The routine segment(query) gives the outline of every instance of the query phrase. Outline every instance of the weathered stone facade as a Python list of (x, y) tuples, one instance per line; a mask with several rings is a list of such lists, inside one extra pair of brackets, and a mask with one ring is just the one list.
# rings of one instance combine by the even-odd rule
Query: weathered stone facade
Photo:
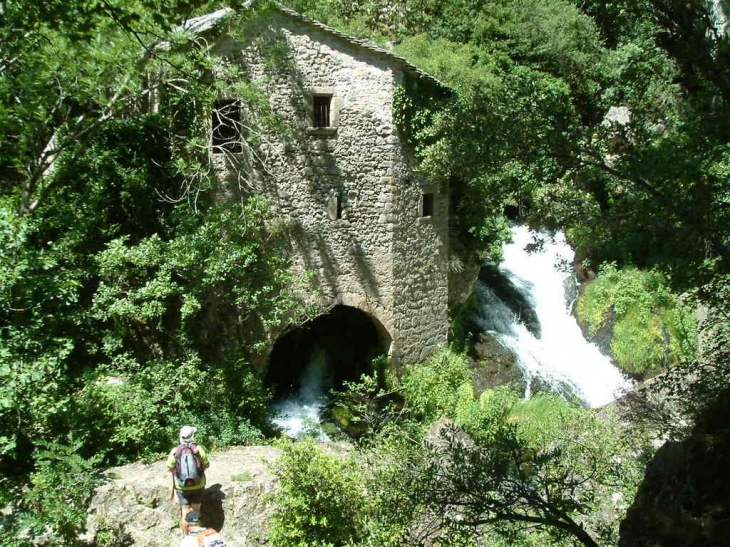
[[(311, 272), (312, 277), (302, 295), (326, 306), (340, 304), (358, 308), (371, 316), (383, 335), (384, 346), (393, 362), (412, 362), (424, 359), (447, 340), (448, 318), (447, 232), (448, 222), (448, 197), (445, 191), (414, 173), (415, 162), (394, 123), (394, 91), (408, 78), (418, 78), (437, 89), (437, 83), (396, 56), (384, 50), (369, 46), (281, 7), (246, 23), (245, 32), (236, 33), (236, 18), (225, 21), (231, 32), (218, 33), (213, 52), (220, 60), (222, 73), (227, 65), (237, 65), (265, 93), (273, 111), (282, 117), (290, 129), (285, 137), (276, 132), (264, 133), (256, 157), (250, 153), (212, 155), (221, 179), (237, 192), (236, 181), (244, 180), (248, 186), (270, 198), (277, 212), (289, 223), (296, 272)], [(330, 97), (330, 123), (325, 127), (314, 127), (313, 97)]]

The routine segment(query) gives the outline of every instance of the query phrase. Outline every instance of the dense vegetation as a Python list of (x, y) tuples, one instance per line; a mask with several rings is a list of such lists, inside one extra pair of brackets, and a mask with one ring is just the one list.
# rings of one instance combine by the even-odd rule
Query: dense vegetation
[[(49, 2), (31, 10), (26, 2), (2, 3), (0, 95), (0, 171), (0, 417), (5, 425), (0, 436), (1, 499), (15, 498), (17, 508), (4, 524), (33, 536), (51, 525), (57, 536), (71, 542), (81, 527), (95, 468), (158, 456), (169, 449), (183, 423), (197, 423), (210, 448), (255, 442), (266, 432), (269, 394), (253, 365), (264, 346), (267, 329), (303, 311), (292, 295), (293, 280), (283, 251), (284, 229), (262, 198), (214, 200), (215, 181), (208, 166), (206, 126), (211, 104), (228, 84), (258, 99), (243, 83), (205, 78), (210, 62), (206, 51), (191, 44), (195, 37), (175, 29), (187, 17), (213, 8), (203, 2)], [(150, 114), (151, 96), (159, 97), (159, 111)], [(264, 108), (259, 119), (276, 122)], [(21, 490), (28, 478), (33, 488)]]
[(580, 297), (576, 311), (578, 319), (587, 325), (589, 336), (595, 336), (602, 329), (608, 329), (611, 338), (610, 351), (621, 370), (641, 378), (690, 362), (696, 354), (696, 323), (693, 311), (690, 307), (684, 305), (667, 289), (664, 277), (656, 271), (647, 272), (628, 268), (619, 270), (614, 263), (605, 263), (600, 267), (597, 279), (588, 285), (584, 294)]
[[(280, 546), (373, 545), (419, 545), (436, 540), (438, 545), (473, 545), (478, 538), (488, 538), (492, 545), (570, 545), (576, 539), (585, 545), (610, 544), (616, 542), (623, 503), (632, 499), (644, 468), (638, 456), (645, 450), (646, 439), (635, 430), (626, 430), (610, 415), (602, 416), (576, 407), (557, 396), (543, 394), (526, 401), (508, 387), (487, 391), (475, 398), (465, 358), (443, 350), (426, 363), (410, 367), (398, 378), (392, 378), (389, 387), (403, 398), (396, 404), (378, 405), (382, 392), (357, 386), (341, 400), (373, 428), (358, 450), (346, 456), (321, 453), (314, 443), (298, 442), (286, 448), (284, 457), (275, 465), (284, 487), (274, 496), (279, 508), (273, 522), (272, 541)], [(599, 507), (605, 510), (600, 518), (593, 514)], [(373, 386), (366, 377), (363, 386)]]
[[(379, 36), (381, 40), (455, 90), (452, 102), (443, 108), (422, 97), (416, 90), (405, 89), (400, 105), (408, 113), (403, 131), (410, 137), (425, 173), (449, 184), (457, 242), (452, 247), (466, 261), (475, 255), (497, 258), (508, 215), (518, 215), (537, 225), (564, 228), (586, 266), (600, 270), (579, 304), (579, 313), (592, 333), (610, 327), (614, 336), (610, 347), (621, 367), (639, 376), (678, 364), (656, 384), (700, 419), (727, 390), (728, 137), (723, 120), (728, 115), (728, 38), (726, 5), (721, 1), (622, 0), (618, 2), (375, 0), (357, 3), (293, 0), (293, 5), (319, 19), (362, 36)], [(450, 416), (469, 434), (474, 445), (431, 449), (421, 446), (422, 431), (394, 435), (415, 440), (395, 448), (379, 413), (365, 412), (363, 422), (376, 425), (380, 435), (336, 478), (331, 477), (315, 490), (320, 497), (340, 491), (352, 497), (340, 501), (356, 514), (343, 536), (331, 536), (325, 520), (309, 530), (281, 520), (274, 533), (280, 545), (301, 545), (297, 539), (306, 536), (314, 544), (418, 544), (426, 530), (441, 535), (440, 545), (472, 545), (472, 534), (501, 535), (510, 544), (558, 544), (562, 539), (588, 545), (615, 543), (616, 524), (581, 518), (612, 503), (599, 499), (602, 485), (622, 486), (615, 494), (629, 505), (639, 477), (629, 470), (643, 451), (605, 444), (606, 453), (623, 463), (624, 476), (611, 475), (611, 466), (568, 453), (574, 442), (595, 456), (602, 443), (627, 438), (606, 430), (591, 443), (591, 436), (579, 428), (560, 430), (555, 424), (570, 422), (557, 411), (544, 421), (533, 414), (527, 420), (551, 433), (553, 454), (508, 419), (509, 412), (472, 410), (476, 423), (438, 402), (449, 393), (470, 408), (467, 388), (460, 392), (457, 383), (446, 389), (424, 377), (414, 383), (423, 389), (409, 393), (405, 384), (395, 388), (404, 397), (405, 415), (419, 421), (412, 405), (437, 404), (437, 412), (420, 415), (426, 425), (439, 416)], [(311, 448), (294, 448), (280, 470), (283, 478), (307, 491), (306, 477), (327, 468), (329, 455), (295, 460)], [(552, 486), (570, 488), (572, 478), (597, 497), (587, 500), (574, 492), (569, 507), (547, 507), (535, 484), (543, 478)], [(703, 352), (697, 360), (692, 314), (688, 310), (699, 304), (710, 310), (704, 325)], [(281, 505), (306, 510), (309, 503), (295, 492), (283, 491)], [(650, 410), (652, 426), (682, 434), (670, 423), (657, 424), (663, 415), (659, 409)], [(569, 458), (578, 476), (550, 475)], [(571, 527), (562, 515), (586, 524), (590, 537)], [(590, 429), (593, 417), (573, 409), (580, 426)], [(549, 398), (531, 402), (537, 406), (563, 405)], [(520, 455), (506, 464), (502, 449)], [(320, 514), (336, 511), (335, 505), (319, 508)], [(560, 493), (550, 493), (550, 499), (560, 505)], [(682, 305), (669, 290), (683, 293)], [(581, 475), (587, 468), (595, 472), (590, 478)], [(361, 401), (363, 388), (354, 388)]]
[[(206, 49), (177, 25), (227, 3), (199, 0), (51, 0), (31, 6), (23, 0), (0, 3), (0, 417), (6, 426), (0, 434), (0, 501), (20, 497), (16, 512), (1, 517), (4, 525), (34, 535), (50, 525), (58, 537), (71, 541), (82, 522), (94, 468), (159, 455), (183, 422), (194, 421), (213, 447), (255, 441), (266, 427), (267, 392), (253, 366), (268, 327), (303, 312), (293, 299), (280, 226), (261, 199), (217, 201), (207, 163), (206, 114), (218, 94), (234, 86), (262, 123), (284, 130), (256, 91), (235, 73), (213, 81)], [(511, 217), (518, 216), (536, 225), (565, 229), (585, 263), (600, 275), (581, 310), (590, 329), (598, 329), (609, 316), (615, 320), (615, 355), (626, 368), (640, 373), (662, 361), (681, 365), (664, 381), (699, 415), (726, 391), (730, 248), (730, 65), (730, 43), (722, 28), (725, 2), (658, 0), (363, 0), (292, 0), (286, 4), (345, 31), (388, 45), (454, 90), (449, 102), (434, 102), (410, 88), (398, 94), (401, 121), (426, 175), (449, 184), (454, 225), (454, 261), (497, 257)], [(614, 423), (549, 396), (522, 403), (510, 391), (489, 392), (475, 399), (459, 356), (441, 354), (429, 366), (411, 369), (388, 386), (399, 393), (402, 407), (382, 406), (384, 381), (353, 385), (354, 401), (376, 401), (349, 410), (369, 425), (361, 458), (346, 462), (316, 453), (311, 445), (293, 446), (280, 466), (285, 486), (278, 501), (298, 518), (276, 523), (273, 536), (280, 545), (410, 545), (433, 516), (444, 545), (469, 545), (476, 534), (493, 534), (492, 542), (614, 541), (617, 518), (592, 527), (593, 537), (582, 537), (579, 524), (618, 493), (628, 503), (637, 486), (642, 439), (618, 434)], [(709, 308), (707, 357), (694, 360), (691, 327), (669, 289)], [(419, 443), (429, 424), (446, 416), (471, 438), (469, 446)], [(31, 484), (21, 494), (9, 476)], [(161, 97), (159, 112), (149, 113), (154, 97)], [(316, 501), (318, 518), (305, 518)], [(424, 491), (425, 477), (440, 487)], [(524, 523), (539, 529), (525, 536)]]

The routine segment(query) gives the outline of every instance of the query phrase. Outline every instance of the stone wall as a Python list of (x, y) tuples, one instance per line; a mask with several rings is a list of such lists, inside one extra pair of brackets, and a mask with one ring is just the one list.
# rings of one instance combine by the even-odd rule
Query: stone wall
[[(238, 37), (235, 31), (218, 40), (215, 51), (223, 63), (238, 64), (251, 80), (259, 83), (273, 110), (290, 126), (287, 136), (265, 131), (256, 156), (243, 153), (239, 157), (218, 155), (213, 158), (230, 192), (251, 188), (269, 197), (277, 210), (288, 223), (295, 269), (300, 273), (309, 272), (313, 275), (300, 294), (323, 305), (343, 304), (357, 307), (372, 316), (392, 339), (388, 353), (396, 363), (421, 360), (446, 341), (448, 324), (447, 247), (448, 196), (435, 186), (413, 175), (413, 159), (400, 139), (393, 120), (393, 90), (403, 81), (406, 66), (387, 54), (364, 47), (319, 25), (277, 10), (251, 24)], [(312, 96), (319, 94), (332, 94), (332, 128), (312, 128)], [(434, 212), (429, 218), (421, 217), (422, 194), (434, 193)]]

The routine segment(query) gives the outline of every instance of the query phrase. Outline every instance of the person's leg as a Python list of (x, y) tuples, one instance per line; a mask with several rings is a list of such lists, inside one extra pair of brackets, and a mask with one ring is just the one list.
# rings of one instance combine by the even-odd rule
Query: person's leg
[(193, 506), (189, 504), (181, 504), (181, 508), (180, 525), (183, 535), (187, 535), (189, 531), (188, 524), (185, 518), (188, 513), (193, 510)]
[(185, 491), (177, 490), (178, 498), (181, 508), (181, 519), (180, 521), (181, 529), (184, 535), (188, 535), (189, 529), (188, 524), (185, 518), (188, 513), (194, 510), (200, 511), (202, 503), (203, 491), (201, 488), (201, 490), (189, 491)]

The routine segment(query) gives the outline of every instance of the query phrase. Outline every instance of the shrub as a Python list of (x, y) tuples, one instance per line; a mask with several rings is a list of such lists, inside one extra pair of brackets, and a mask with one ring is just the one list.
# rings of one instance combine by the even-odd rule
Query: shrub
[(362, 494), (361, 478), (354, 463), (347, 458), (326, 454), (317, 449), (316, 443), (309, 438), (286, 447), (283, 456), (273, 465), (273, 470), (281, 481), (281, 487), (273, 497), (277, 508), (271, 522), (270, 541), (278, 547), (332, 547), (352, 544), (358, 536), (361, 526), (361, 511), (364, 502)]
[(84, 528), (87, 512), (87, 507), (100, 476), (92, 470), (99, 460), (98, 456), (87, 460), (78, 453), (82, 443), (64, 444), (54, 442), (36, 455), (36, 470), (31, 476), (32, 489), (24, 496), (23, 505), (28, 508), (29, 516), (30, 532), (36, 535), (47, 532), (47, 526), (63, 544), (74, 544), (78, 535)]
[(400, 379), (395, 382), (398, 389), (406, 401), (406, 407), (412, 415), (425, 423), (429, 423), (442, 416), (454, 417), (461, 404), (461, 398), (470, 403), (473, 398), (473, 391), (471, 387), (471, 377), (467, 361), (464, 356), (447, 349), (441, 349), (435, 353), (427, 363), (410, 366), (404, 372)]
[(662, 367), (666, 367), (691, 360), (695, 351), (696, 326), (692, 311), (679, 300), (667, 287), (666, 278), (656, 271), (643, 271), (631, 268), (621, 270), (613, 262), (602, 266), (596, 279), (588, 285), (578, 302), (577, 316), (587, 327), (590, 335), (594, 335), (601, 329), (613, 324), (612, 352), (618, 366), (625, 372), (642, 375)]

